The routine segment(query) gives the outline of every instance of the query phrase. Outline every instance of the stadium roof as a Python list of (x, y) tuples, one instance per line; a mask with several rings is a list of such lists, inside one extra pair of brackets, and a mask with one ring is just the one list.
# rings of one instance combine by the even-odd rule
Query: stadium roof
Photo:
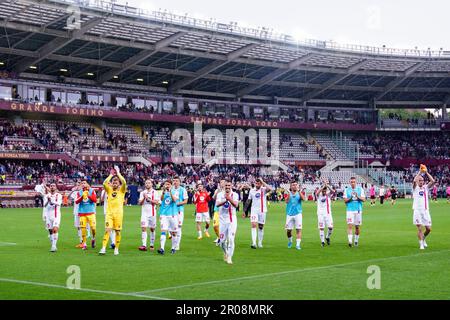
[(299, 104), (308, 102), (345, 103), (411, 104), (426, 105), (450, 102), (450, 55), (442, 50), (438, 52), (410, 50), (399, 50), (361, 46), (339, 46), (333, 43), (316, 41), (299, 44), (286, 35), (271, 34), (267, 29), (244, 29), (235, 25), (206, 21), (159, 12), (148, 13), (143, 10), (110, 3), (106, 1), (84, 0), (7, 0), (0, 3), (0, 61), (6, 69), (25, 79), (61, 80), (63, 75), (66, 82), (80, 83), (100, 87), (111, 87), (199, 97), (219, 97), (232, 100), (251, 101), (277, 100)]

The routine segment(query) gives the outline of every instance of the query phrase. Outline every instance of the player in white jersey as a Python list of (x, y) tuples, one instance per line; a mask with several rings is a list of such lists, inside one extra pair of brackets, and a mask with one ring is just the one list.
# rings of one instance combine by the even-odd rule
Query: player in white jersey
[(251, 229), (252, 243), (251, 248), (256, 249), (256, 241), (258, 237), (258, 247), (261, 248), (263, 247), (264, 226), (266, 221), (267, 209), (267, 194), (273, 189), (260, 178), (257, 178), (255, 182), (255, 187), (250, 190), (249, 195), (249, 201), (252, 201), (251, 208), (251, 213), (250, 217), (251, 223)]
[(228, 180), (225, 184), (225, 190), (218, 193), (216, 200), (216, 205), (219, 209), (219, 217), (220, 221), (219, 225), (220, 231), (220, 244), (222, 249), (224, 253), (224, 259), (228, 264), (232, 264), (232, 258), (234, 253), (235, 245), (235, 237), (237, 229), (237, 223), (236, 210), (239, 204), (239, 195), (232, 191), (232, 184)]
[(61, 215), (62, 195), (56, 192), (56, 184), (51, 182), (49, 191), (44, 197), (44, 207), (43, 220), (45, 223), (45, 227), (48, 231), (51, 244), (51, 252), (56, 252), (57, 248), (58, 232), (60, 227)]
[(145, 183), (145, 189), (140, 194), (139, 201), (139, 205), (142, 205), (141, 214), (142, 244), (139, 248), (140, 251), (147, 251), (147, 240), (148, 236), (147, 229), (151, 230), (150, 231), (150, 251), (154, 250), (155, 235), (155, 231), (157, 222), (157, 205), (161, 203), (160, 197), (156, 190), (153, 189), (153, 183), (151, 179), (147, 179)]
[[(423, 250), (427, 247), (426, 238), (430, 233), (432, 224), (429, 206), (430, 188), (432, 188), (435, 183), (435, 179), (428, 173), (427, 168), (423, 165), (421, 165), (421, 169), (414, 179), (413, 186), (413, 222), (416, 226), (418, 230), (418, 237), (419, 241), (420, 249)], [(430, 182), (426, 185), (424, 181), (423, 173), (426, 174)], [(423, 227), (425, 227), (425, 232), (423, 231)]]
[[(103, 189), (101, 193), (101, 202), (103, 202), (104, 215), (106, 218), (107, 210), (108, 196), (104, 189)], [(111, 228), (110, 235), (110, 240), (111, 242), (110, 247), (111, 249), (115, 249), (115, 231), (112, 229)]]
[[(44, 179), (43, 179), (42, 184), (38, 185), (36, 185), (34, 190), (39, 193), (39, 194), (42, 198), (44, 200), (45, 195), (49, 192), (49, 188), (47, 186)], [(45, 213), (45, 207), (43, 207), (43, 216)]]
[[(330, 238), (333, 231), (333, 220), (331, 208), (331, 194), (335, 191), (329, 186), (328, 182), (325, 182), (324, 186), (316, 192), (317, 206), (318, 225), (320, 238), (322, 247), (325, 247), (325, 240), (328, 246), (330, 244)], [(327, 228), (327, 233), (325, 237), (324, 229)]]

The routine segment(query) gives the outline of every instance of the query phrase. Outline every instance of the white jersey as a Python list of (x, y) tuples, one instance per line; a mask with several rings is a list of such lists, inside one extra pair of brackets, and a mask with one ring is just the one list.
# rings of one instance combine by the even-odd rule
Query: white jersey
[(427, 185), (421, 186), (423, 187), (416, 186), (413, 191), (413, 209), (419, 211), (428, 211), (429, 209), (429, 195), (430, 193)]
[(78, 215), (79, 204), (76, 203), (76, 200), (78, 196), (78, 192), (80, 191), (73, 191), (71, 195), (71, 199), (73, 200), (73, 213), (74, 215)]
[(58, 193), (54, 193), (54, 194), (49, 193), (44, 196), (44, 214), (47, 216), (51, 216), (55, 218), (59, 218), (61, 213), (62, 195)]
[[(231, 223), (236, 221), (236, 208), (227, 201), (225, 204), (219, 207), (219, 213), (220, 223)], [(223, 203), (226, 199), (225, 195), (225, 191), (223, 191), (217, 194), (216, 205), (220, 203)], [(239, 197), (237, 193), (236, 192), (232, 192), (232, 199), (237, 202), (239, 201)]]
[(160, 196), (156, 190), (152, 189), (151, 191), (145, 190), (144, 190), (140, 193), (139, 202), (143, 201), (144, 200), (141, 211), (143, 215), (144, 213), (148, 216), (156, 216), (157, 211), (156, 204), (153, 204), (145, 199), (146, 197), (151, 200), (156, 201), (161, 204), (161, 201)]
[(317, 197), (317, 214), (320, 215), (325, 215), (332, 214), (331, 209), (331, 199), (329, 195), (330, 194), (323, 195), (321, 192)]
[(267, 192), (265, 187), (261, 187), (258, 191), (256, 188), (251, 189), (249, 193), (249, 200), (250, 198), (252, 202), (251, 209), (251, 214), (267, 213), (267, 198), (266, 196)]
[(379, 196), (385, 196), (385, 188), (383, 187), (382, 186), (379, 190)]

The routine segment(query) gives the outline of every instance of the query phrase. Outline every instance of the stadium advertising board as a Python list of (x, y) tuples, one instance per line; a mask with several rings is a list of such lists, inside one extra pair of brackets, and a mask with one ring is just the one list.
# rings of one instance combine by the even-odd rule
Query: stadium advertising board
[(268, 128), (277, 129), (299, 129), (320, 130), (324, 129), (345, 130), (372, 131), (376, 129), (376, 124), (371, 124), (366, 125), (362, 124), (340, 123), (306, 123), (282, 121), (269, 121), (250, 119), (218, 118), (214, 117), (205, 117), (159, 114), (132, 112), (127, 112), (110, 109), (92, 108), (81, 106), (50, 105), (39, 103), (23, 103), (11, 101), (0, 101), (0, 110), (23, 112), (50, 114), (72, 116), (80, 116), (119, 119), (124, 119), (142, 121), (192, 124), (197, 122), (201, 122), (205, 125), (213, 125), (229, 127)]
[(55, 161), (62, 160), (66, 161), (72, 164), (76, 164), (76, 161), (66, 154), (62, 153), (43, 153), (29, 152), (31, 153), (23, 152), (17, 152), (13, 151), (11, 152), (0, 152), (0, 159), (7, 159), (30, 160), (51, 160)]

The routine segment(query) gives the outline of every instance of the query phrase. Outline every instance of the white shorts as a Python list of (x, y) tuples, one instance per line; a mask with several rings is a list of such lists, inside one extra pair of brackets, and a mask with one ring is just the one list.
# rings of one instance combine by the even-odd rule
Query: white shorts
[(199, 213), (198, 211), (196, 214), (196, 222), (205, 222), (209, 224), (210, 220), (210, 217), (209, 212)]
[(236, 219), (233, 219), (233, 222), (220, 223), (219, 228), (219, 234), (220, 242), (223, 242), (228, 240), (230, 241), (234, 241), (237, 229), (237, 223)]
[(266, 220), (266, 212), (260, 213), (262, 212), (254, 213), (252, 212), (250, 216), (250, 220), (252, 223), (256, 223), (264, 225)]
[(50, 230), (56, 227), (60, 228), (60, 220), (61, 218), (59, 213), (55, 218), (55, 216), (54, 212), (49, 212), (45, 214), (45, 226), (46, 230)]
[(75, 216), (74, 214), (74, 224), (75, 228), (79, 228), (79, 217), (77, 213)]
[(360, 211), (347, 211), (346, 217), (347, 221), (347, 224), (351, 224), (357, 226), (358, 226), (362, 225), (362, 212)]
[(144, 228), (148, 228), (155, 229), (157, 222), (156, 224), (157, 219), (156, 215), (154, 216), (153, 216), (150, 214), (142, 213), (141, 216), (141, 227)]
[(431, 218), (431, 214), (430, 216), (429, 210), (414, 210), (413, 219), (413, 224), (416, 225), (421, 225), (429, 227), (431, 227), (432, 223)]
[(294, 216), (291, 216), (287, 215), (286, 218), (286, 222), (285, 229), (288, 230), (293, 230), (294, 228), (297, 230), (301, 230), (302, 228), (302, 215), (301, 213)]
[(333, 228), (333, 221), (332, 214), (324, 213), (318, 213), (318, 228), (320, 229), (329, 228)]
[(182, 227), (184, 220), (184, 211), (179, 211), (178, 214), (178, 226), (181, 227)]
[(160, 227), (161, 231), (177, 232), (178, 228), (178, 217), (176, 216), (160, 216)]

